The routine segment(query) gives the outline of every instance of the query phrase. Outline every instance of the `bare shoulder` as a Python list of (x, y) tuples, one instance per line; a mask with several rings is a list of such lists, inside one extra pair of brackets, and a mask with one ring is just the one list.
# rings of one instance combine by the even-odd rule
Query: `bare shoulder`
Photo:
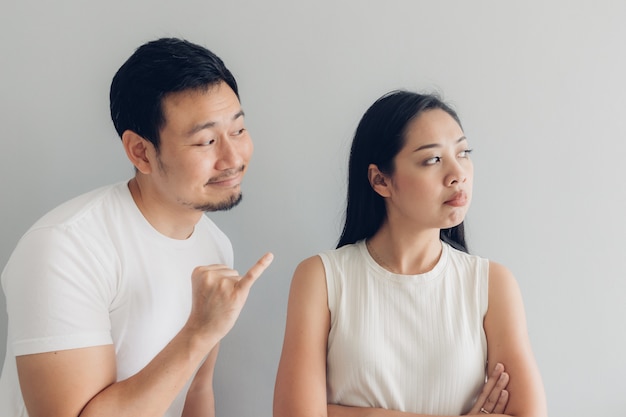
[(485, 324), (487, 325), (487, 330), (498, 328), (506, 328), (507, 332), (515, 329), (519, 330), (526, 327), (524, 306), (520, 289), (516, 279), (511, 271), (503, 265), (496, 262), (490, 261), (488, 292), (488, 307)]
[(489, 265), (489, 294), (490, 300), (494, 297), (510, 296), (519, 295), (519, 287), (516, 279), (512, 272), (505, 266), (499, 263), (490, 260)]
[(319, 255), (315, 255), (305, 259), (299, 263), (296, 269), (296, 274), (303, 274), (307, 275), (312, 273), (313, 274), (317, 274), (324, 273), (324, 268), (322, 260)]
[(489, 263), (489, 278), (497, 280), (515, 280), (515, 279), (511, 271), (505, 266), (497, 262), (490, 260)]
[(306, 289), (325, 287), (325, 269), (321, 258), (319, 255), (315, 255), (300, 262), (296, 268), (292, 280), (292, 290), (301, 288)]

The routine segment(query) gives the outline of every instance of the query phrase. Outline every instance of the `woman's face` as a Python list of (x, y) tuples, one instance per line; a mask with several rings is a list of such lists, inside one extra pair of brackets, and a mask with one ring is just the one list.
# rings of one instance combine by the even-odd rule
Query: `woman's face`
[(470, 151), (467, 140), (461, 128), (451, 115), (441, 109), (433, 109), (423, 113), (409, 123), (405, 136), (406, 143), (394, 159), (394, 171), (391, 175), (384, 176), (388, 193), (386, 201), (388, 220), (399, 219), (421, 228), (434, 228), (441, 229), (453, 227), (462, 222), (469, 207), (472, 193), (473, 165), (469, 157)]

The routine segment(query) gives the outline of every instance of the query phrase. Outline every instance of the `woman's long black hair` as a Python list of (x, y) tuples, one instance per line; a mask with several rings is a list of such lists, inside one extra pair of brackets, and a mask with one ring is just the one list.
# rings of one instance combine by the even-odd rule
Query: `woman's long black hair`
[[(386, 94), (377, 100), (364, 114), (356, 130), (351, 148), (348, 177), (347, 202), (344, 227), (337, 248), (371, 237), (378, 231), (386, 217), (386, 210), (384, 198), (374, 191), (368, 179), (368, 166), (375, 163), (381, 172), (390, 175), (394, 172), (394, 158), (404, 146), (406, 139), (406, 130), (409, 123), (425, 111), (433, 109), (440, 109), (448, 113), (461, 127), (461, 122), (456, 112), (436, 95), (396, 90)], [(448, 229), (441, 229), (440, 234), (441, 240), (462, 251), (468, 252), (465, 240), (464, 226), (462, 221), (460, 224)]]

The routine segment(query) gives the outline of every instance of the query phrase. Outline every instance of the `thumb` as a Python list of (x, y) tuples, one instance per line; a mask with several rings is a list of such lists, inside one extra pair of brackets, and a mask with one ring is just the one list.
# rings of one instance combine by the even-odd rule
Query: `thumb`
[(252, 285), (260, 276), (271, 263), (273, 260), (273, 254), (268, 252), (259, 259), (238, 282), (238, 286), (249, 289)]

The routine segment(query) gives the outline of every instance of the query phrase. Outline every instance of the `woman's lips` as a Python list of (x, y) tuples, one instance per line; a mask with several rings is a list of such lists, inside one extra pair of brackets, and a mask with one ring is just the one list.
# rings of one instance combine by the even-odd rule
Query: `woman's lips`
[(455, 193), (452, 197), (444, 202), (444, 204), (449, 205), (455, 207), (459, 207), (464, 206), (468, 203), (468, 198), (466, 193), (462, 191), (458, 191), (460, 192)]

